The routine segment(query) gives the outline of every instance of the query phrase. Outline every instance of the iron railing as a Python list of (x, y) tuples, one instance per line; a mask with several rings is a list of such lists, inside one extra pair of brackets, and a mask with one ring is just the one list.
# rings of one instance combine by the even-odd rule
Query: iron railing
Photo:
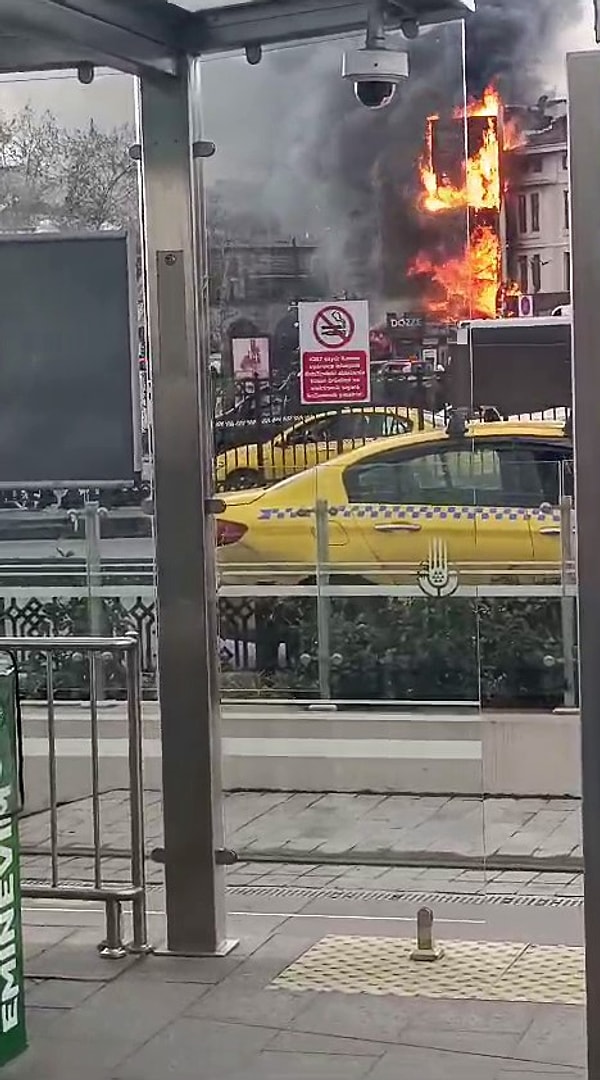
[[(5, 650), (19, 657), (34, 651), (45, 656), (46, 682), (46, 710), (48, 753), (48, 789), (49, 847), (42, 852), (49, 857), (50, 868), (49, 881), (33, 884), (25, 882), (22, 891), (24, 898), (103, 902), (106, 915), (106, 937), (99, 947), (102, 955), (111, 958), (121, 958), (129, 952), (143, 953), (149, 950), (145, 869), (143, 759), (140, 644), (136, 634), (116, 638), (86, 637), (0, 637), (0, 651)], [(86, 655), (89, 669), (89, 693), (92, 844), (93, 872), (90, 884), (62, 884), (61, 859), (70, 857), (69, 847), (61, 845), (59, 811), (61, 803), (58, 771), (55, 663), (57, 656), (65, 653)], [(122, 657), (125, 671), (128, 754), (130, 855), (130, 881), (124, 884), (105, 881), (103, 861), (100, 768), (99, 712), (98, 697), (101, 663), (109, 656)], [(124, 944), (122, 911), (124, 903), (132, 906), (132, 941)]]

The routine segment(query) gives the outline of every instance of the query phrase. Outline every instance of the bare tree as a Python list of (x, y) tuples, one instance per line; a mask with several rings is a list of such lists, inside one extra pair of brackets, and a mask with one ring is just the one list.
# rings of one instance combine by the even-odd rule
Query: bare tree
[(104, 131), (91, 122), (85, 129), (66, 129), (61, 127), (51, 111), (38, 116), (29, 106), (13, 117), (0, 119), (0, 229), (5, 230), (29, 230), (41, 227), (84, 229), (99, 229), (107, 227), (138, 227), (137, 167), (128, 154), (134, 139), (133, 131), (126, 125)]
[(64, 132), (63, 139), (62, 203), (66, 225), (98, 229), (108, 227), (138, 226), (138, 168), (128, 153), (135, 138), (130, 128), (125, 125), (104, 132), (91, 121), (87, 129)]
[(27, 106), (17, 116), (0, 119), (0, 228), (5, 229), (32, 229), (39, 220), (54, 216), (54, 208), (60, 197), (61, 147), (62, 132), (54, 116), (48, 112), (39, 117)]

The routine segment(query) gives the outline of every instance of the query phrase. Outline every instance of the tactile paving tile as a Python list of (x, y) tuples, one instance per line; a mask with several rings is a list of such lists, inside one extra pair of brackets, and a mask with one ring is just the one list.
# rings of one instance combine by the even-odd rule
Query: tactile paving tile
[(511, 969), (503, 976), (498, 985), (498, 997), (504, 1000), (544, 1003), (585, 1004), (585, 963), (584, 950), (578, 947), (529, 945)]
[(584, 949), (564, 946), (540, 946), (509, 942), (444, 941), (443, 956), (433, 963), (413, 962), (411, 957), (415, 944), (412, 939), (328, 936), (317, 943), (273, 981), (272, 988), (299, 991), (305, 990), (359, 994), (500, 1001), (529, 1001), (538, 1003), (583, 1004), (585, 999)]

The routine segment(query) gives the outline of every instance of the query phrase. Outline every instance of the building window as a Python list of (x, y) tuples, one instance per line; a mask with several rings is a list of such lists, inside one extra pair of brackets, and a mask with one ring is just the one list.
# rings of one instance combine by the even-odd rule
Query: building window
[(524, 257), (519, 257), (518, 262), (519, 286), (522, 293), (527, 295), (529, 288), (528, 259), (525, 255)]
[(541, 291), (542, 264), (540, 255), (537, 254), (532, 257), (531, 264), (532, 287), (534, 292), (536, 293)]
[(520, 233), (527, 233), (528, 216), (527, 213), (527, 200), (525, 195), (520, 195), (518, 198), (518, 228)]
[(531, 198), (531, 228), (532, 232), (540, 232), (540, 197), (539, 193), (532, 193)]
[(571, 254), (569, 250), (564, 253), (564, 277), (565, 291), (570, 293), (571, 289)]
[(538, 173), (542, 173), (543, 169), (543, 164), (542, 157), (538, 155), (530, 157), (530, 168), (531, 172)]
[(563, 193), (564, 205), (564, 229), (569, 232), (570, 226), (570, 197), (569, 190), (565, 190)]
[(569, 153), (565, 152), (562, 157), (562, 167), (564, 171), (567, 171), (569, 162), (568, 161), (568, 154)]

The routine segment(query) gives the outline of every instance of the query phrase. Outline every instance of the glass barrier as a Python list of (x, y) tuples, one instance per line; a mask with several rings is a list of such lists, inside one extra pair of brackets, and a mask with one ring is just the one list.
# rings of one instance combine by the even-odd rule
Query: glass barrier
[[(468, 245), (468, 140), (483, 140), (487, 125), (471, 123), (464, 81), (464, 29), (459, 23), (431, 28), (412, 44), (398, 36), (395, 46), (410, 49), (413, 74), (388, 111), (374, 112), (360, 105), (340, 76), (343, 52), (364, 44), (359, 38), (268, 50), (257, 68), (234, 56), (203, 62), (205, 127), (220, 148), (205, 170), (210, 258), (215, 484), (227, 508), (217, 518), (223, 707), (226, 730), (261, 739), (263, 761), (252, 755), (253, 775), (267, 787), (312, 792), (287, 833), (270, 825), (255, 842), (263, 857), (285, 863), (291, 853), (310, 867), (332, 857), (356, 884), (377, 879), (401, 889), (430, 881), (447, 892), (470, 871), (475, 888), (484, 886), (478, 594), (495, 549), (478, 534), (478, 486), (494, 488), (493, 462), (480, 454), (470, 433), (449, 445), (447, 431), (453, 409), (448, 386), (449, 327), (472, 312), (472, 287), (463, 255)], [(346, 397), (331, 383), (321, 400), (311, 400), (300, 331), (304, 302), (344, 309), (360, 299), (369, 301), (370, 393)], [(225, 758), (225, 772), (241, 786), (248, 764)], [(256, 121), (240, 128), (238, 100)], [(440, 78), (422, 78), (435, 67)]]

